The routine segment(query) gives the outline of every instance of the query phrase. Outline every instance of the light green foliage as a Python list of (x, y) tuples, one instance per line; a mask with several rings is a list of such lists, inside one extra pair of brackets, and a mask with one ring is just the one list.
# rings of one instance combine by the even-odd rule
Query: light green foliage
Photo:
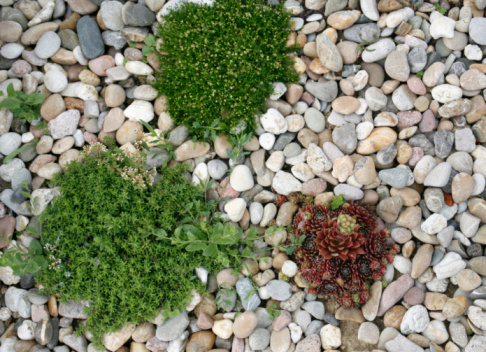
[(0, 266), (3, 267), (9, 266), (13, 271), (13, 275), (22, 276), (31, 274), (35, 274), (40, 270), (46, 269), (48, 267), (48, 263), (43, 254), (42, 246), (38, 240), (32, 240), (29, 246), (28, 250), (26, 250), (17, 243), (13, 244), (7, 251), (0, 256)]
[(290, 15), (281, 4), (271, 8), (264, 0), (218, 0), (211, 6), (186, 3), (164, 16), (155, 39), (161, 38), (163, 42), (157, 48), (161, 72), (156, 75), (158, 79), (155, 85), (159, 92), (168, 98), (168, 112), (176, 123), (188, 126), (193, 139), (209, 140), (211, 136), (207, 129), (216, 129), (224, 135), (234, 134), (237, 129), (251, 131), (256, 127), (255, 116), (265, 105), (265, 100), (273, 93), (272, 82), (297, 82), (298, 76), (292, 68), (293, 60), (288, 54), (295, 51), (296, 47), (286, 48), (287, 37), (290, 32)]
[(424, 73), (423, 71), (420, 71), (416, 73), (416, 77), (421, 79), (423, 77)]
[(332, 210), (334, 210), (345, 204), (346, 202), (343, 196), (341, 194), (336, 196), (331, 200), (331, 201), (330, 205)]
[(39, 139), (35, 138), (33, 141), (33, 143), (26, 144), (19, 148), (14, 151), (5, 157), (3, 161), (3, 164), (6, 164), (16, 157), (19, 154), (25, 150), (29, 149), (30, 148), (35, 148)]
[[(7, 86), (7, 96), (0, 103), (0, 108), (6, 108), (12, 111), (15, 117), (19, 118), (22, 123), (29, 122), (29, 123), (41, 117), (40, 112), (41, 105), (45, 98), (43, 94), (39, 93), (35, 93), (28, 95), (21, 91), (15, 91), (12, 83)], [(0, 97), (4, 96), (4, 92), (0, 92)]]
[(276, 304), (274, 302), (272, 305), (266, 308), (268, 314), (270, 319), (273, 320), (275, 319), (273, 318), (279, 317), (281, 313), (279, 309), (278, 309)]
[(436, 3), (435, 6), (436, 11), (437, 11), (443, 15), (447, 12), (447, 9), (442, 7), (439, 3)]
[[(304, 241), (306, 237), (305, 235), (301, 235), (301, 236), (297, 238), (293, 233), (286, 242), (287, 243), (280, 243), (275, 247), (282, 252), (286, 253), (288, 255), (292, 255), (294, 251), (297, 246), (301, 246)], [(280, 231), (285, 230), (286, 228), (282, 226), (276, 227), (278, 226), (272, 226), (267, 229), (265, 233), (270, 236), (272, 236), (276, 233)]]
[[(52, 269), (41, 269), (36, 280), (43, 285), (45, 294), (61, 294), (61, 300), (90, 301), (87, 322), (80, 328), (90, 330), (94, 335), (95, 342), (99, 343), (104, 333), (116, 330), (127, 323), (137, 324), (157, 315), (162, 307), (166, 316), (177, 315), (191, 300), (191, 289), (204, 290), (204, 286), (195, 276), (194, 269), (200, 266), (212, 271), (221, 269), (221, 259), (212, 255), (206, 257), (202, 251), (186, 252), (182, 246), (158, 238), (156, 230), (164, 231), (170, 238), (179, 226), (179, 236), (188, 236), (180, 227), (180, 220), (187, 216), (187, 202), (198, 203), (200, 213), (209, 211), (202, 201), (204, 196), (198, 187), (183, 179), (183, 167), (161, 169), (160, 181), (150, 186), (150, 175), (143, 175), (142, 180), (124, 174), (125, 167), (138, 169), (140, 161), (145, 159), (140, 153), (131, 158), (116, 148), (105, 150), (99, 146), (90, 149), (83, 155), (82, 162), (73, 162), (64, 170), (64, 174), (54, 177), (52, 184), (58, 187), (61, 193), (41, 215), (43, 227), (42, 238), (44, 250)], [(218, 225), (206, 225), (210, 228)]]
[(156, 43), (155, 39), (153, 35), (149, 35), (144, 41), (145, 45), (142, 49), (142, 52), (144, 56), (145, 56), (143, 59), (144, 62), (148, 62), (147, 61), (146, 57), (152, 55), (155, 50)]
[[(218, 222), (214, 225), (209, 225), (196, 214), (201, 214), (200, 208), (204, 206), (204, 201), (197, 201), (186, 204), (186, 213), (190, 215), (181, 220), (182, 225), (177, 227), (170, 239), (166, 231), (162, 229), (157, 230), (157, 236), (163, 240), (170, 240), (171, 244), (177, 246), (183, 246), (187, 252), (202, 252), (203, 256), (212, 258), (225, 267), (241, 268), (242, 258), (252, 258), (251, 253), (251, 249), (254, 245), (253, 241), (257, 239), (256, 228), (252, 228), (245, 236), (241, 228), (237, 229), (230, 224), (224, 225)], [(245, 247), (240, 253), (238, 247)]]

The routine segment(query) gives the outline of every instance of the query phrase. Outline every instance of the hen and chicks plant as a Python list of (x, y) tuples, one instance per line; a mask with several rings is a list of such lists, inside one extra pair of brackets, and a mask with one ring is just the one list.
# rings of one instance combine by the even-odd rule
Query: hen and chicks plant
[[(392, 263), (399, 250), (398, 246), (388, 241), (389, 234), (388, 230), (378, 228), (377, 218), (368, 206), (352, 202), (336, 205), (336, 201), (326, 206), (310, 204), (303, 205), (295, 215), (292, 229), (290, 233), (298, 238), (305, 236), (302, 244), (296, 247), (293, 253), (294, 258), (299, 267), (299, 275), (307, 281), (311, 293), (323, 295), (327, 298), (335, 298), (343, 306), (348, 308), (364, 304), (370, 297), (369, 291), (371, 283), (382, 279), (388, 263)], [(295, 203), (296, 196), (291, 194), (288, 199)], [(280, 198), (280, 203), (285, 199)]]

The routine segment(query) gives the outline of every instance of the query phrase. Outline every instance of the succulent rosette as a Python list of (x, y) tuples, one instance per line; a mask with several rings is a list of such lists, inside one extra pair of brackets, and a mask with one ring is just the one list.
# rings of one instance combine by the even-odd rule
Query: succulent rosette
[[(381, 280), (385, 273), (387, 264), (392, 262), (400, 247), (389, 240), (389, 231), (385, 228), (379, 229), (377, 219), (370, 207), (354, 202), (345, 203), (336, 207), (309, 204), (307, 200), (295, 216), (291, 233), (297, 238), (306, 237), (293, 252), (294, 260), (298, 263), (300, 276), (310, 284), (309, 292), (321, 294), (329, 298), (334, 296), (343, 307), (354, 307), (365, 303), (370, 297), (369, 288), (374, 281)], [(293, 202), (297, 199), (294, 194), (287, 198)]]

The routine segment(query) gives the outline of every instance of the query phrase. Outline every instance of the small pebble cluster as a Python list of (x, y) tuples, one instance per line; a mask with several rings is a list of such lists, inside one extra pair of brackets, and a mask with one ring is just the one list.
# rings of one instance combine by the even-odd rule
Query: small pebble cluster
[[(84, 0), (0, 0), (0, 91), (5, 92), (9, 84), (26, 93), (40, 92), (47, 96), (40, 112), (50, 131), (44, 135), (34, 124), (22, 124), (8, 109), (0, 109), (0, 154), (4, 157), (24, 145), (35, 144), (1, 167), (0, 248), (9, 249), (8, 237), (18, 230), (17, 243), (27, 248), (32, 238), (26, 226), (38, 226), (37, 218), (57, 193), (45, 183), (78, 157), (83, 146), (111, 137), (128, 152), (146, 136), (141, 120), (156, 125), (159, 133), (171, 132), (167, 143), (175, 147), (175, 159), (168, 164), (188, 163), (193, 183), (214, 179), (225, 188), (212, 187), (209, 198), (231, 197), (219, 205), (224, 217), (246, 230), (256, 225), (262, 236), (269, 225), (290, 226), (298, 208), (289, 202), (276, 206), (277, 196), (296, 192), (315, 197), (315, 204), (326, 204), (336, 195), (375, 207), (382, 226), (386, 226), (401, 250), (382, 278), (370, 287), (371, 298), (360, 308), (347, 309), (308, 293), (294, 259), (275, 249), (259, 262), (248, 261), (238, 276), (229, 269), (210, 275), (200, 268), (195, 272), (208, 286), (209, 296), (195, 295), (186, 312), (165, 322), (161, 315), (153, 320), (104, 336), (104, 349), (95, 348), (89, 333), (79, 337), (72, 332), (84, 320), (84, 302), (58, 303), (57, 298), (40, 295), (32, 276), (15, 277), (10, 267), (1, 267), (0, 352), (149, 352), (257, 351), (274, 352), (364, 351), (413, 352), (486, 352), (486, 255), (482, 245), (486, 245), (486, 74), (486, 35), (485, 0), (411, 0), (281, 0), (292, 15), (292, 31), (287, 44), (300, 46), (293, 67), (300, 75), (300, 82), (287, 86), (277, 81), (260, 117), (256, 134), (242, 149), (251, 153), (232, 162), (226, 150), (231, 148), (227, 136), (218, 136), (213, 146), (189, 140), (186, 126), (176, 126), (166, 111), (167, 101), (151, 85), (158, 65), (152, 56), (142, 62), (144, 41), (155, 30), (160, 17), (184, 1), (212, 4), (212, 0), (150, 0), (128, 1)], [(288, 233), (282, 229), (258, 242), (258, 249), (270, 248), (286, 240)], [(149, 168), (161, 167), (169, 155), (153, 147), (148, 158)], [(25, 181), (33, 191), (29, 201), (21, 190)], [(279, 314), (271, 314), (274, 303)], [(229, 180), (226, 171), (234, 167)]]

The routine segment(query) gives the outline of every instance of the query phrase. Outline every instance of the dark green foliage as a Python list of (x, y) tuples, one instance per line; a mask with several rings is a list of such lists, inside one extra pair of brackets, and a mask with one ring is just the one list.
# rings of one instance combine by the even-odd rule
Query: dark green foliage
[[(35, 93), (28, 95), (21, 91), (15, 91), (12, 82), (7, 88), (7, 92), (8, 96), (0, 102), (0, 108), (6, 108), (12, 111), (15, 117), (19, 118), (22, 123), (29, 122), (29, 123), (41, 117), (40, 112), (41, 105), (45, 98), (43, 94), (39, 93)], [(0, 96), (4, 96), (4, 92), (0, 92)]]
[(193, 138), (210, 140), (211, 130), (218, 130), (218, 134), (232, 134), (246, 126), (249, 132), (255, 128), (255, 114), (265, 106), (265, 100), (273, 93), (272, 82), (297, 82), (298, 76), (292, 68), (293, 60), (289, 55), (295, 48), (286, 48), (287, 37), (290, 32), (290, 15), (281, 4), (271, 8), (264, 0), (218, 0), (213, 6), (185, 3), (177, 10), (172, 11), (164, 17), (159, 29), (157, 47), (161, 71), (157, 76), (158, 80), (155, 86), (161, 94), (167, 96), (169, 107), (168, 112), (176, 123), (188, 126)]
[(51, 294), (60, 293), (62, 302), (70, 299), (91, 301), (85, 328), (94, 334), (95, 342), (99, 343), (104, 333), (113, 331), (128, 323), (136, 324), (156, 316), (162, 307), (166, 315), (174, 315), (183, 310), (191, 298), (191, 289), (204, 290), (204, 286), (195, 276), (194, 268), (203, 266), (209, 270), (215, 270), (221, 267), (215, 258), (205, 256), (200, 252), (187, 252), (167, 241), (160, 240), (155, 233), (158, 228), (171, 235), (179, 222), (186, 214), (185, 204), (190, 200), (200, 199), (203, 195), (197, 187), (183, 179), (183, 168), (162, 169), (160, 181), (151, 186), (147, 184), (151, 177), (144, 175), (141, 179), (124, 176), (124, 167), (138, 169), (141, 157), (131, 158), (115, 149), (107, 151), (99, 145), (87, 151), (82, 162), (71, 163), (61, 176), (57, 176), (52, 182), (62, 192), (40, 217), (43, 223), (42, 242), (50, 268), (39, 271), (36, 281), (45, 286), (45, 292)]

